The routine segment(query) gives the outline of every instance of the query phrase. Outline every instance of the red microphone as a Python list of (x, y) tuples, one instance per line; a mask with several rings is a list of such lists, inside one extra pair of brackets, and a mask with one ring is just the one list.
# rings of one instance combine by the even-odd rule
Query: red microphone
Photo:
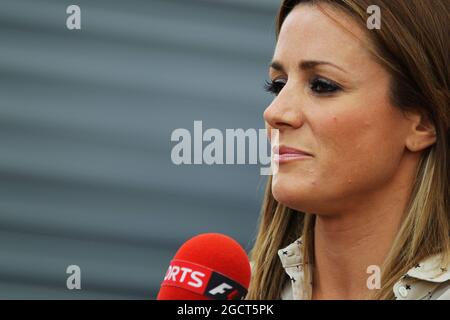
[(208, 233), (195, 236), (183, 244), (178, 250), (170, 264), (163, 281), (158, 295), (156, 300), (239, 300), (246, 295), (250, 280), (251, 270), (247, 254), (238, 242), (227, 236), (215, 233)]

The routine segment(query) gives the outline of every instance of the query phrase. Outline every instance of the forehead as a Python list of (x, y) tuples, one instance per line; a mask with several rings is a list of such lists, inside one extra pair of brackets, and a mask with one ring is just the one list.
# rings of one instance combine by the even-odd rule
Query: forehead
[(297, 62), (301, 59), (308, 60), (322, 60), (334, 62), (339, 64), (345, 68), (351, 69), (357, 63), (365, 63), (363, 61), (371, 58), (369, 51), (367, 50), (368, 40), (364, 30), (355, 22), (352, 19), (341, 12), (328, 6), (321, 6), (326, 10), (326, 14), (321, 11), (318, 6), (302, 4), (295, 7), (286, 18), (281, 28), (277, 44), (274, 55), (274, 60), (280, 60), (288, 62), (293, 59)]

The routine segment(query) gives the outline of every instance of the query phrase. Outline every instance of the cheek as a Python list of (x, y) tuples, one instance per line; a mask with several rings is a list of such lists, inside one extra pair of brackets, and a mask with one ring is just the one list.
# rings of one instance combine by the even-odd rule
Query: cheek
[(362, 190), (372, 188), (386, 181), (394, 172), (403, 152), (401, 140), (401, 135), (396, 135), (395, 131), (397, 122), (394, 117), (386, 115), (385, 117), (368, 112), (363, 115), (355, 112), (351, 115), (333, 115), (323, 121), (323, 126), (318, 135), (323, 153), (319, 157), (319, 165), (317, 169), (317, 180), (322, 184), (326, 181), (332, 188), (345, 190), (354, 189)]

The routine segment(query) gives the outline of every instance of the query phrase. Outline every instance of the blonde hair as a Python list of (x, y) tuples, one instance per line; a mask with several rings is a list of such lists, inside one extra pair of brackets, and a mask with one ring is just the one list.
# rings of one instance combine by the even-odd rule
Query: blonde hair
[[(325, 4), (348, 15), (366, 31), (374, 57), (391, 75), (390, 97), (394, 106), (405, 112), (412, 111), (419, 112), (434, 125), (436, 133), (436, 142), (422, 153), (411, 194), (400, 228), (382, 267), (382, 288), (374, 292), (373, 299), (393, 299), (393, 285), (411, 268), (428, 256), (440, 253), (444, 263), (448, 263), (450, 258), (449, 228), (450, 208), (450, 177), (449, 162), (450, 138), (449, 76), (450, 72), (450, 50), (448, 37), (450, 25), (450, 9), (446, 0), (423, 1), (418, 0), (286, 0), (281, 3), (277, 19), (277, 37), (284, 20), (295, 6), (302, 3), (319, 6)], [(255, 244), (250, 253), (252, 264), (252, 276), (248, 293), (245, 299), (280, 299), (282, 290), (288, 279), (283, 269), (277, 253), (279, 249), (283, 248), (302, 236), (304, 243), (304, 261), (314, 263), (314, 215), (289, 208), (275, 200), (271, 191), (271, 178), (268, 178)], [(371, 5), (377, 5), (381, 8), (382, 20), (382, 29), (366, 30), (366, 22), (368, 15), (365, 10)]]

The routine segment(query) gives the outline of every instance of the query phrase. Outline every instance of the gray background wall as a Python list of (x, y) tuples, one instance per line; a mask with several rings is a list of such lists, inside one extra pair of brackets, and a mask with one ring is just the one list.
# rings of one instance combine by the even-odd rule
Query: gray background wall
[[(76, 0), (0, 0), (0, 298), (77, 299), (111, 298), (154, 299), (169, 261), (179, 246), (187, 239), (199, 233), (220, 232), (232, 236), (249, 250), (256, 233), (257, 221), (265, 178), (259, 176), (259, 165), (177, 166), (171, 163), (170, 152), (175, 143), (169, 140), (175, 128), (188, 128), (192, 133), (194, 120), (202, 120), (204, 128), (263, 128), (262, 113), (271, 99), (262, 89), (274, 45), (273, 30), (278, 0)], [(77, 3), (82, 9), (82, 31), (66, 30), (66, 6)], [(66, 267), (72, 264), (80, 265), (82, 274), (82, 291), (69, 291), (66, 287)]]

